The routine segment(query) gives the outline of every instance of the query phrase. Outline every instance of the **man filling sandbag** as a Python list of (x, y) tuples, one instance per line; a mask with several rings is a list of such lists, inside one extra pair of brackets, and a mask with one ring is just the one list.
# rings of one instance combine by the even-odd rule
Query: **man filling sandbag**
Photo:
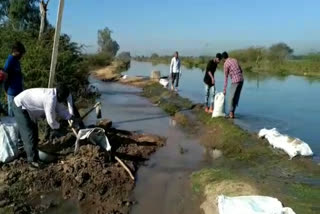
[[(38, 143), (38, 131), (37, 120), (45, 117), (50, 127), (55, 130), (59, 129), (60, 125), (56, 118), (57, 115), (65, 120), (69, 120), (73, 119), (72, 99), (68, 88), (64, 85), (60, 85), (55, 88), (45, 89), (47, 88), (39, 88), (29, 89), (24, 91), (14, 98), (14, 102), (13, 107), (14, 116), (17, 122), (20, 134), (22, 140), (24, 145), (24, 149), (27, 154), (27, 159), (31, 167), (35, 168), (39, 168), (39, 160), (37, 147)], [(68, 103), (68, 109), (63, 105), (64, 101)]]

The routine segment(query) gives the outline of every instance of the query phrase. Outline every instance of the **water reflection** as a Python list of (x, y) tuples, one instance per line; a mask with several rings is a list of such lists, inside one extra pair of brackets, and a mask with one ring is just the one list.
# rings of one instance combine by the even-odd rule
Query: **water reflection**
[[(319, 122), (317, 118), (319, 118), (320, 100), (318, 99), (320, 88), (320, 82), (319, 78), (304, 77), (264, 74), (260, 73), (244, 72), (245, 76), (245, 82), (238, 110), (238, 118), (235, 122), (244, 128), (253, 131), (266, 127), (271, 128), (276, 127), (282, 132), (292, 136), (300, 138), (309, 144), (315, 153), (320, 153), (320, 144), (318, 141), (318, 134), (320, 130)], [(182, 65), (182, 77), (180, 83), (179, 94), (192, 100), (193, 102), (200, 103), (204, 102), (203, 81), (203, 74), (201, 69), (197, 68), (189, 69)], [(161, 71), (161, 75), (165, 76), (169, 74), (169, 65), (160, 64), (156, 65), (149, 63), (132, 61), (131, 67), (127, 73), (129, 75), (137, 75), (150, 76), (151, 70), (157, 70)], [(219, 69), (215, 75), (217, 92), (223, 91), (224, 77), (223, 70)]]

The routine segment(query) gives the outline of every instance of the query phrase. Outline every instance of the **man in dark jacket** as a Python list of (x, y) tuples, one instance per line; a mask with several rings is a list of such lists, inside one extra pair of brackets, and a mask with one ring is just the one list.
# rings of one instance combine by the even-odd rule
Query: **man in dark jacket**
[(14, 116), (13, 113), (13, 100), (15, 96), (16, 96), (23, 91), (23, 77), (21, 69), (20, 61), (26, 51), (24, 46), (21, 42), (17, 42), (13, 45), (12, 50), (12, 52), (8, 57), (5, 64), (4, 68), (4, 72), (6, 72), (8, 76), (6, 81), (5, 84), (5, 89), (7, 94), (8, 104), (8, 115), (12, 117)]
[(215, 83), (214, 74), (219, 63), (222, 58), (222, 55), (219, 53), (217, 53), (215, 58), (214, 58), (208, 62), (204, 77), (205, 89), (206, 94), (205, 97), (205, 111), (209, 113), (212, 113), (213, 111), (213, 104), (215, 93)]

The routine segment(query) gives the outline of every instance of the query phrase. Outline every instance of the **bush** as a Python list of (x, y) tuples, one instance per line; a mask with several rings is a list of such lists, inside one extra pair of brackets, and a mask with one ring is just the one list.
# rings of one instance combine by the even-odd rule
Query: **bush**
[(100, 54), (94, 54), (86, 55), (85, 58), (89, 66), (89, 67), (94, 68), (98, 67), (102, 67), (110, 65), (113, 59), (113, 57), (111, 55), (103, 53), (98, 53)]
[[(11, 52), (11, 47), (14, 41), (21, 41), (25, 46), (27, 52), (21, 61), (24, 78), (24, 83), (25, 89), (37, 87), (47, 87), (48, 83), (52, 51), (54, 30), (53, 29), (49, 31), (44, 35), (43, 40), (39, 42), (36, 35), (31, 32), (21, 31), (14, 31), (9, 28), (0, 28), (0, 62), (3, 66), (6, 59)], [(61, 35), (60, 40), (59, 51), (56, 72), (56, 82), (61, 82), (70, 86), (74, 93), (79, 94), (83, 94), (83, 89), (87, 89), (88, 79), (88, 67), (81, 54), (81, 47), (77, 43), (71, 42), (70, 37), (66, 35)]]

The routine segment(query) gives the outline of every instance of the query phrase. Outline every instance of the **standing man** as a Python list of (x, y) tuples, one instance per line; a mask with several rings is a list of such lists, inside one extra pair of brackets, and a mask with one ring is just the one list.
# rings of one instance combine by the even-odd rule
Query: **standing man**
[(214, 58), (208, 62), (205, 73), (204, 79), (206, 95), (205, 98), (206, 105), (205, 110), (208, 113), (212, 113), (213, 111), (213, 105), (215, 94), (215, 83), (214, 74), (218, 65), (222, 58), (222, 57), (221, 53), (217, 53), (215, 58)]
[(179, 84), (179, 80), (181, 76), (181, 64), (179, 56), (179, 53), (176, 51), (173, 58), (172, 58), (170, 66), (170, 74), (172, 82), (171, 83), (171, 90), (173, 90), (177, 91), (178, 89)]
[(230, 90), (229, 101), (229, 108), (230, 114), (229, 112), (229, 117), (233, 119), (235, 117), (234, 114), (239, 102), (241, 92), (243, 85), (244, 80), (243, 76), (243, 72), (237, 60), (233, 58), (229, 58), (228, 53), (223, 51), (222, 56), (222, 57), (224, 61), (224, 72), (225, 76), (224, 87), (224, 93), (226, 96), (226, 91), (228, 83), (228, 77), (230, 76), (232, 82)]
[(7, 94), (8, 110), (8, 115), (12, 117), (14, 116), (13, 113), (13, 100), (15, 96), (16, 96), (23, 91), (23, 77), (21, 69), (20, 61), (26, 51), (24, 46), (21, 42), (17, 42), (13, 45), (12, 50), (12, 52), (8, 57), (5, 64), (4, 70), (7, 74), (8, 75), (7, 80), (5, 83), (5, 90)]
[[(57, 115), (61, 118), (65, 120), (69, 120), (73, 117), (73, 113), (72, 102), (69, 90), (66, 86), (60, 85), (55, 88), (38, 88), (28, 89), (24, 91), (14, 98), (13, 107), (14, 116), (17, 122), (18, 127), (20, 135), (24, 145), (24, 149), (27, 155), (27, 159), (31, 167), (35, 168), (39, 168), (39, 160), (37, 147), (38, 143), (38, 131), (37, 120), (42, 118), (46, 118), (48, 124), (52, 129), (56, 130), (60, 128), (60, 125), (56, 117)], [(66, 102), (68, 103), (68, 109), (62, 104)]]

